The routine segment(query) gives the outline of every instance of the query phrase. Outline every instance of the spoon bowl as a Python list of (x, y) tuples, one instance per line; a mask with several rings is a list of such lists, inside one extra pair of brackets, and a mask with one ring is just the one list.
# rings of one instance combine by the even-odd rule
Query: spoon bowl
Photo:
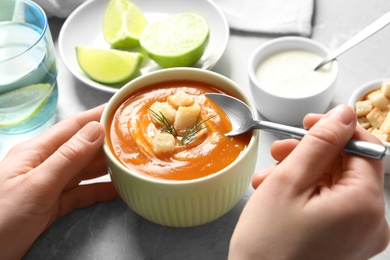
[[(224, 94), (209, 93), (205, 95), (219, 105), (226, 114), (231, 122), (232, 130), (224, 135), (229, 136), (236, 136), (251, 130), (260, 129), (270, 132), (274, 132), (286, 135), (296, 139), (302, 139), (307, 134), (307, 130), (301, 128), (260, 120), (255, 120), (251, 110), (245, 103), (238, 99)], [(344, 148), (344, 151), (355, 154), (375, 159), (383, 159), (389, 152), (385, 146), (363, 141), (351, 139)]]

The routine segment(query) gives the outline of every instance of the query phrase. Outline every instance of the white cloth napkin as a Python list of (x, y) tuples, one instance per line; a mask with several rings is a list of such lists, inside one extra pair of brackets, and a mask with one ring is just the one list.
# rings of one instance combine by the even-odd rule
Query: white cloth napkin
[(222, 10), (225, 14), (229, 24), (230, 28), (238, 30), (261, 33), (282, 34), (296, 34), (305, 36), (310, 35), (312, 27), (311, 23), (313, 12), (314, 0), (213, 0)]
[[(314, 0), (213, 0), (222, 10), (225, 14), (231, 28), (238, 30), (261, 33), (282, 34), (296, 34), (306, 36), (310, 35), (312, 27), (311, 22), (313, 12)], [(33, 0), (41, 5), (46, 12), (48, 16), (55, 16), (65, 18), (78, 6), (87, 0)]]

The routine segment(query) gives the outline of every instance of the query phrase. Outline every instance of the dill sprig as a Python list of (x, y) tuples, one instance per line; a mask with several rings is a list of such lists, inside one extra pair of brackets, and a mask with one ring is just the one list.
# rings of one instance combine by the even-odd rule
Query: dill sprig
[(172, 123), (169, 119), (168, 120), (160, 110), (160, 112), (159, 114), (151, 109), (149, 108), (147, 108), (151, 111), (153, 120), (160, 126), (160, 130), (163, 132), (170, 134), (176, 138), (178, 135), (176, 130)]
[[(200, 112), (192, 125), (188, 128), (185, 130), (183, 136), (178, 140), (183, 144), (188, 144), (192, 142), (195, 135), (208, 126), (204, 124), (206, 122), (217, 115), (217, 114), (214, 115), (206, 119), (199, 122), (200, 116)], [(148, 107), (148, 110), (151, 112), (153, 120), (159, 125), (161, 131), (170, 134), (176, 138), (179, 136), (174, 126), (170, 120), (166, 118), (162, 112), (158, 113), (154, 111)]]
[(188, 128), (185, 131), (180, 141), (183, 144), (187, 144), (191, 142), (192, 142), (194, 136), (202, 130), (208, 127), (205, 125), (205, 121), (206, 122), (217, 115), (214, 115), (206, 119), (199, 122), (198, 122), (200, 118), (200, 112), (192, 125)]

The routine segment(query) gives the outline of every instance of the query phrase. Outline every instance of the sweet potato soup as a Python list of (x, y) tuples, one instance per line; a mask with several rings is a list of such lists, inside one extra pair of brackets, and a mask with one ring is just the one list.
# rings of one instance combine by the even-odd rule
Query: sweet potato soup
[(223, 134), (231, 131), (231, 123), (221, 108), (203, 94), (208, 93), (223, 93), (215, 87), (202, 83), (190, 81), (171, 81), (152, 85), (129, 96), (117, 109), (113, 116), (109, 134), (110, 146), (114, 154), (122, 164), (133, 171), (157, 178), (168, 180), (188, 180), (195, 179), (215, 173), (232, 163), (248, 145), (251, 137), (251, 132), (239, 136), (227, 137)]

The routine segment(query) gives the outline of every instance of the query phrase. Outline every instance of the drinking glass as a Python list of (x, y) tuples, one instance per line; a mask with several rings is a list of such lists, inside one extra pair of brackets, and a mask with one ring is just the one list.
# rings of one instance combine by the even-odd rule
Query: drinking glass
[(5, 156), (9, 149), (17, 143), (27, 140), (43, 131), (56, 121), (56, 108), (58, 100), (57, 69), (54, 46), (49, 27), (47, 18), (42, 8), (32, 1), (28, 0), (0, 0), (0, 160)]
[(54, 45), (50, 31), (47, 18), (42, 8), (32, 1), (28, 0), (0, 0), (0, 138), (4, 139), (8, 136), (28, 133), (40, 128), (44, 125), (55, 123), (56, 108), (58, 99), (57, 74), (57, 69)]

